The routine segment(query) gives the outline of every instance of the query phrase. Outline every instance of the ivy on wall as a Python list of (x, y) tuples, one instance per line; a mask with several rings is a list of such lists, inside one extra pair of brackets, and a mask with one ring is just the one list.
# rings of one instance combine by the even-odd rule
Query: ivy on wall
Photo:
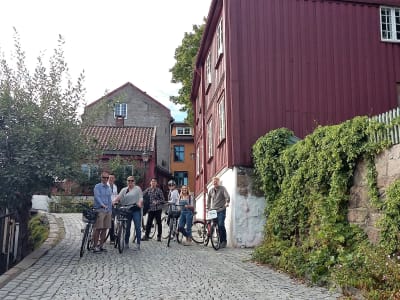
[[(372, 138), (374, 134), (385, 130), (385, 125), (372, 121), (365, 117), (357, 117), (338, 125), (319, 127), (303, 140), (293, 144), (293, 133), (287, 129), (283, 128), (272, 131), (259, 139), (253, 146), (253, 157), (256, 176), (266, 199), (266, 213), (265, 238), (263, 244), (256, 249), (253, 255), (256, 260), (269, 264), (301, 277), (305, 277), (316, 283), (346, 285), (350, 282), (342, 279), (357, 269), (351, 264), (353, 256), (363, 257), (369, 251), (371, 255), (375, 253), (385, 253), (385, 257), (399, 250), (399, 236), (400, 212), (399, 200), (386, 200), (383, 205), (379, 199), (376, 184), (376, 172), (373, 158), (377, 153), (388, 146), (388, 142), (377, 142)], [(365, 233), (357, 226), (350, 224), (347, 220), (348, 203), (355, 167), (360, 158), (368, 161), (368, 178), (370, 202), (383, 212), (384, 216), (380, 223), (382, 230), (381, 244), (377, 247), (382, 250), (373, 252), (374, 246), (369, 244)], [(372, 295), (379, 285), (373, 284), (374, 279), (367, 276), (364, 281), (356, 283), (356, 287), (368, 290)], [(387, 193), (388, 199), (400, 199), (400, 183), (392, 187)], [(369, 264), (359, 263), (363, 268)]]

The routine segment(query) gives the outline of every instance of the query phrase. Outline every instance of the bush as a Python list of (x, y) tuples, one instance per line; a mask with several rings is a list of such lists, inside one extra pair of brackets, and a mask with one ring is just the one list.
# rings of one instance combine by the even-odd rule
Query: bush
[(33, 249), (36, 249), (42, 245), (44, 241), (48, 238), (49, 232), (49, 224), (46, 215), (42, 214), (38, 214), (36, 215), (30, 219), (28, 226), (29, 232), (29, 240), (33, 247)]
[[(255, 260), (272, 265), (300, 277), (305, 277), (318, 284), (325, 284), (334, 282), (341, 287), (357, 287), (372, 299), (400, 299), (396, 291), (400, 290), (400, 272), (398, 254), (400, 250), (400, 180), (387, 190), (386, 199), (382, 202), (378, 197), (376, 182), (376, 173), (373, 157), (388, 145), (388, 141), (376, 142), (370, 138), (374, 132), (385, 127), (364, 117), (357, 117), (338, 125), (319, 127), (302, 141), (292, 144), (288, 142), (292, 133), (286, 129), (275, 130), (260, 138), (253, 147), (255, 171), (260, 178), (261, 190), (265, 193), (267, 218), (264, 243), (256, 249), (253, 255)], [(384, 216), (379, 224), (381, 231), (381, 240), (378, 246), (370, 245), (365, 234), (359, 227), (352, 225), (347, 221), (348, 201), (356, 164), (361, 159), (368, 161), (368, 172), (367, 177), (370, 201)]]

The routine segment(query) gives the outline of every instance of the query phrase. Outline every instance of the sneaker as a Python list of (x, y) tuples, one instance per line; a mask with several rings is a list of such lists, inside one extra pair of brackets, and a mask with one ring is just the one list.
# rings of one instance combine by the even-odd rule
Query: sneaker
[(125, 248), (129, 249), (130, 247), (129, 246), (129, 242), (125, 242)]
[(149, 239), (149, 237), (147, 236), (143, 236), (141, 239), (141, 241), (148, 241)]
[(140, 249), (140, 244), (136, 244), (133, 246), (133, 250), (135, 251), (139, 251)]
[(96, 247), (93, 249), (93, 253), (100, 253), (101, 252), (100, 247)]
[(102, 247), (100, 247), (100, 251), (103, 252), (107, 252), (107, 249)]
[(160, 242), (161, 242), (161, 237), (157, 237), (157, 241)]
[(225, 241), (223, 242), (221, 242), (220, 248), (226, 248), (227, 242)]

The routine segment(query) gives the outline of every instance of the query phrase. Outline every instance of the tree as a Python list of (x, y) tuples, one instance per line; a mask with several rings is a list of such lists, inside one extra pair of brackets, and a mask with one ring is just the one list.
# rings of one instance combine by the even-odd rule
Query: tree
[(15, 30), (14, 40), (15, 52), (13, 56), (14, 68), (10, 65), (3, 53), (0, 63), (0, 180), (2, 184), (0, 191), (0, 207), (3, 211), (7, 208), (17, 210), (20, 226), (20, 239), (18, 253), (19, 258), (25, 256), (27, 248), (27, 223), (31, 206), (31, 198), (34, 193), (49, 193), (55, 181), (67, 178), (72, 178), (80, 173), (80, 163), (88, 152), (85, 142), (81, 137), (81, 122), (77, 112), (85, 90), (82, 85), (84, 78), (83, 72), (78, 78), (76, 84), (72, 83), (68, 73), (68, 67), (64, 59), (64, 53), (62, 49), (64, 42), (63, 38), (59, 36), (58, 45), (49, 59), (49, 65), (47, 69), (43, 62), (43, 55), (38, 57), (36, 68), (31, 75), (25, 64), (25, 53), (22, 49), (17, 31)]
[(193, 109), (190, 97), (192, 86), (193, 74), (195, 67), (195, 63), (205, 25), (205, 23), (202, 25), (193, 25), (193, 32), (185, 33), (181, 44), (175, 51), (175, 56), (176, 64), (169, 70), (172, 74), (172, 83), (181, 83), (182, 85), (178, 92), (178, 96), (171, 96), (170, 99), (174, 104), (179, 104), (182, 106), (180, 110), (181, 111), (187, 112), (187, 117), (185, 121), (190, 124), (193, 124)]

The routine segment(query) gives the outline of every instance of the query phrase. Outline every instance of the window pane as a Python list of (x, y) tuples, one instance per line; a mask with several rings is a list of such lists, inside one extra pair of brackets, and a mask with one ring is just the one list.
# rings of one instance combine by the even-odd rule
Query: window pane
[(119, 104), (115, 104), (114, 117), (121, 116), (125, 118), (126, 118), (127, 114), (127, 104), (125, 103), (117, 103)]
[(179, 172), (174, 172), (174, 179), (178, 186), (181, 187), (183, 185), (188, 185), (188, 172), (186, 171), (177, 171)]
[(219, 111), (219, 141), (223, 140), (225, 137), (225, 101), (224, 97), (223, 97), (220, 102), (218, 107)]
[(180, 146), (174, 146), (174, 161), (179, 162), (183, 162), (184, 160), (184, 146), (182, 145), (178, 145)]

